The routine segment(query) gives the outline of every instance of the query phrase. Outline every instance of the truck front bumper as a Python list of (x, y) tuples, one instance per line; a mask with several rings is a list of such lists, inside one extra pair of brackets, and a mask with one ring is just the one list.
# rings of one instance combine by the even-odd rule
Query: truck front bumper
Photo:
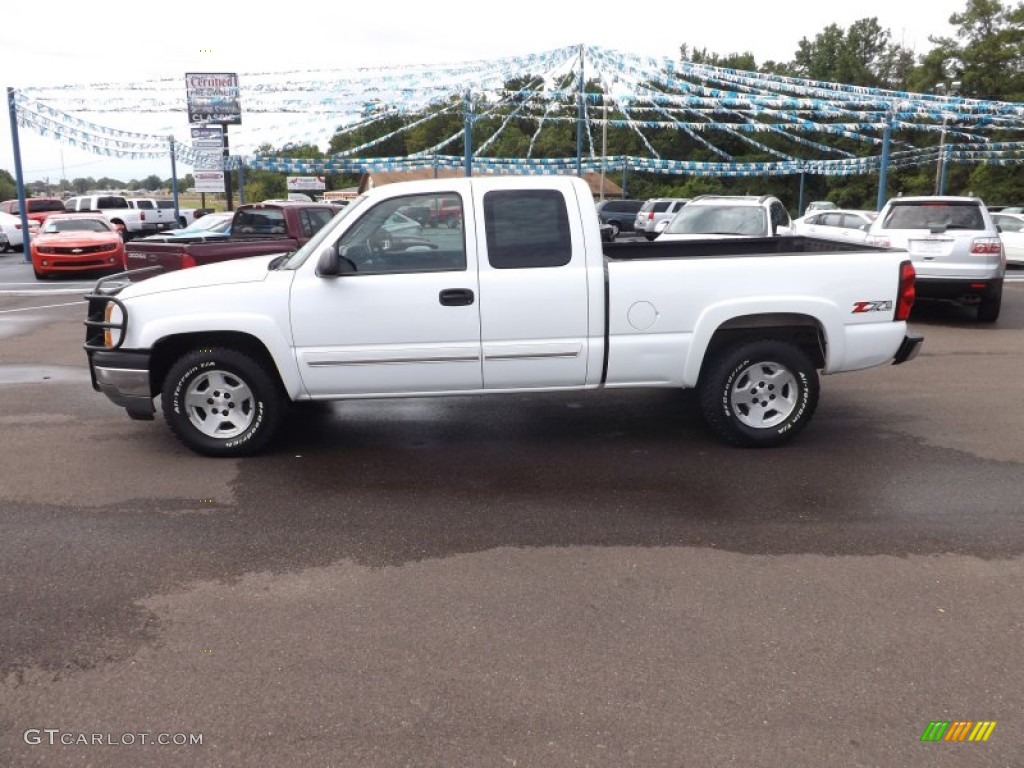
[(145, 420), (153, 420), (155, 411), (149, 368), (150, 356), (149, 351), (117, 350), (89, 350), (88, 355), (93, 388), (101, 392), (115, 404), (124, 408), (132, 419)]
[(919, 352), (924, 339), (923, 334), (907, 333), (901, 343), (893, 360), (893, 365), (897, 365), (914, 359)]

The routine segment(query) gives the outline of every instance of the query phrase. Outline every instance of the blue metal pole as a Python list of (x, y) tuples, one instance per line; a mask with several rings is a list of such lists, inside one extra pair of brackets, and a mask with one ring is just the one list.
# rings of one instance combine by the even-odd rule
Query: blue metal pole
[(798, 216), (803, 216), (804, 214), (805, 181), (806, 172), (801, 172), (799, 179), (798, 211)]
[(578, 95), (578, 108), (576, 152), (576, 176), (582, 176), (582, 154), (583, 140), (584, 118), (584, 88), (585, 84), (584, 71), (584, 47), (581, 43), (580, 48), (580, 61)]
[(30, 236), (27, 216), (24, 180), (21, 160), (20, 145), (17, 122), (17, 111), (15, 99), (15, 91), (14, 87), (8, 87), (7, 91), (12, 140), (12, 146), (14, 157), (17, 193), (23, 237), (23, 262), (31, 262), (30, 247)]
[(883, 143), (880, 172), (879, 184), (876, 203), (876, 210), (879, 211), (883, 208), (887, 197), (887, 178), (890, 153), (892, 122), (891, 117), (887, 117), (883, 133)]
[(177, 227), (180, 220), (179, 193), (178, 182), (176, 168), (175, 145), (175, 140), (173, 134), (168, 136), (172, 175), (172, 192), (174, 207), (174, 218), (175, 222), (174, 226)]

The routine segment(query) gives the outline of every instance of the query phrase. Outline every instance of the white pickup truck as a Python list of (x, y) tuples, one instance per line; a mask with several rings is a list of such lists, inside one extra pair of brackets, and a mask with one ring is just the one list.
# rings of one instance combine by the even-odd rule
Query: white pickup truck
[[(705, 420), (725, 441), (744, 446), (776, 446), (805, 427), (818, 402), (819, 371), (829, 374), (910, 360), (918, 353), (923, 337), (908, 332), (907, 321), (914, 298), (914, 273), (906, 252), (797, 237), (726, 239), (672, 243), (602, 243), (593, 198), (585, 183), (569, 176), (433, 179), (378, 186), (357, 199), (296, 251), (276, 256), (252, 257), (157, 275), (142, 269), (102, 279), (90, 295), (85, 345), (94, 387), (137, 419), (153, 419), (158, 395), (165, 421), (186, 446), (204, 455), (251, 455), (268, 445), (291, 402), (636, 387), (695, 388)], [(425, 228), (402, 212), (442, 203), (461, 206), (461, 228)]]
[(93, 194), (73, 197), (65, 201), (65, 211), (70, 212), (94, 211), (102, 213), (122, 234), (125, 240), (145, 234), (151, 234), (161, 229), (152, 213), (148, 216), (146, 211), (131, 206), (126, 197), (120, 195), (104, 194)]
[(213, 210), (208, 208), (179, 208), (176, 216), (174, 200), (163, 198), (126, 198), (129, 206), (138, 210), (145, 211), (147, 220), (155, 221), (157, 230), (174, 229), (187, 227), (199, 218)]

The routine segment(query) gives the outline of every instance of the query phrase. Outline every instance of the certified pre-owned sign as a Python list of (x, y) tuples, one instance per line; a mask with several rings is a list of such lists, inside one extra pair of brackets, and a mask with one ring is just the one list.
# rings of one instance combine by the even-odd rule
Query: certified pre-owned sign
[(203, 124), (210, 123), (236, 125), (241, 124), (241, 114), (238, 77), (237, 73), (186, 73), (186, 93), (189, 122), (193, 124)]

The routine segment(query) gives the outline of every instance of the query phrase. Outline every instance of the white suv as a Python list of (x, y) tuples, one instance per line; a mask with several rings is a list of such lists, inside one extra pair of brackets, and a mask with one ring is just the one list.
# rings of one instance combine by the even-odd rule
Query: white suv
[(917, 299), (944, 301), (964, 306), (977, 306), (977, 320), (988, 323), (995, 322), (999, 316), (1006, 265), (1004, 249), (996, 226), (982, 200), (972, 197), (936, 196), (894, 198), (887, 203), (869, 229), (866, 243), (870, 245), (906, 249), (910, 255), (916, 274), (915, 286)]
[(634, 230), (644, 234), (647, 240), (652, 240), (656, 238), (661, 230), (657, 227), (660, 223), (670, 221), (689, 200), (689, 198), (655, 198), (647, 200), (637, 214), (634, 224)]
[(792, 221), (784, 205), (775, 196), (703, 195), (691, 199), (671, 221), (666, 224), (658, 240), (663, 241), (736, 237), (770, 237), (794, 234)]

